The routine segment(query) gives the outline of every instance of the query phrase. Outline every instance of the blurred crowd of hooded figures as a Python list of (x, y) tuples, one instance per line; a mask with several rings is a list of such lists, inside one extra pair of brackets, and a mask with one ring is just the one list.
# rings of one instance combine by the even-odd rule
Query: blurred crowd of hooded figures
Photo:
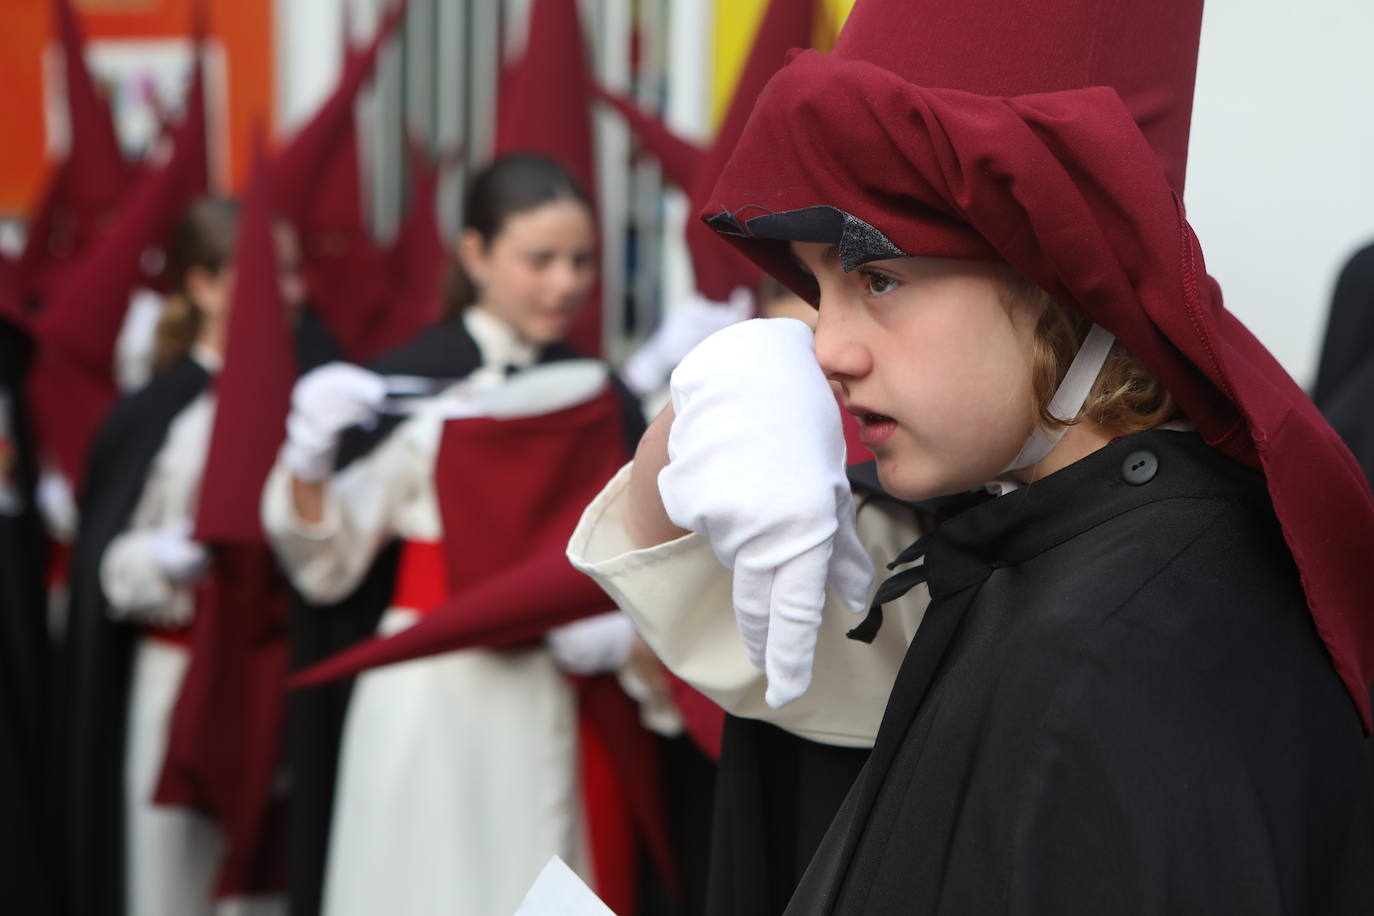
[[(495, 158), (468, 178), (459, 237), (442, 237), (434, 195), (446, 162), (411, 146), (411, 207), (391, 245), (374, 243), (361, 207), (354, 102), (405, 10), (393, 5), (369, 45), (349, 51), (338, 86), (305, 125), (270, 152), (259, 144), (243, 198), (210, 194), (202, 56), (207, 21), (196, 5), (196, 62), (183, 114), (144, 161), (127, 162), (83, 57), (83, 40), (70, 1), (55, 1), (73, 140), (30, 221), (23, 253), (0, 264), (0, 320), (5, 350), (0, 405), (4, 584), (6, 853), (1, 895), (15, 912), (169, 914), (224, 912), (510, 912), (551, 855), (561, 856), (618, 912), (700, 912), (721, 711), (664, 671), (607, 597), (562, 555), (579, 511), (630, 454), (675, 362), (711, 331), (759, 313), (810, 317), (811, 309), (708, 236), (691, 241), (703, 293), (680, 305), (619, 374), (599, 359), (598, 247), (589, 112), (597, 94), (631, 118), (652, 153), (678, 146), (669, 176), (696, 193), (728, 146), (694, 149), (588, 79), (574, 2), (536, 2), (524, 56), (504, 74)], [(810, 2), (777, 4), (759, 58), (809, 40)]]
[[(784, 50), (811, 42), (812, 2), (773, 0), (718, 138), (698, 148), (587, 78), (574, 0), (535, 0), (526, 54), (504, 76), (495, 157), (468, 180), (458, 238), (442, 238), (434, 204), (443, 161), (413, 150), (411, 207), (393, 244), (375, 244), (362, 221), (352, 103), (404, 8), (391, 10), (370, 46), (350, 52), (338, 87), (306, 125), (273, 150), (257, 149), (249, 185), (240, 201), (209, 194), (200, 55), (182, 118), (149, 161), (126, 162), (86, 67), (70, 0), (55, 0), (66, 70), (73, 143), (30, 221), (23, 255), (0, 263), (0, 756), (1, 898), (11, 913), (510, 913), (551, 855), (563, 857), (618, 914), (705, 912), (713, 805), (748, 806), (713, 794), (724, 713), (664, 668), (602, 591), (568, 564), (564, 548), (583, 508), (634, 453), (646, 411), (679, 360), (711, 332), (751, 316), (815, 314), (695, 220), (685, 233), (698, 287), (619, 372), (599, 359), (598, 240), (588, 112), (594, 101), (617, 108), (694, 204), (702, 203)], [(1374, 479), (1374, 247), (1354, 256), (1338, 283), (1314, 398)], [(784, 902), (826, 824), (794, 817), (795, 859), (770, 877)], [(846, 748), (808, 778), (833, 786), (816, 808), (834, 811), (856, 769)], [(759, 733), (754, 755), (788, 754), (782, 739)]]

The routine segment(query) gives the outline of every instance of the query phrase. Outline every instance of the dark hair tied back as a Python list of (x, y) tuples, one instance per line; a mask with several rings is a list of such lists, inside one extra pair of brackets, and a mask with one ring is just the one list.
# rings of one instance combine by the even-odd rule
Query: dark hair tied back
[[(511, 217), (556, 201), (567, 200), (591, 206), (590, 200), (579, 182), (557, 162), (542, 155), (523, 153), (516, 153), (500, 157), (479, 170), (470, 180), (464, 200), (464, 230), (475, 230), (487, 246), (502, 230)], [(455, 261), (447, 297), (447, 314), (454, 315), (476, 300), (476, 290)]]

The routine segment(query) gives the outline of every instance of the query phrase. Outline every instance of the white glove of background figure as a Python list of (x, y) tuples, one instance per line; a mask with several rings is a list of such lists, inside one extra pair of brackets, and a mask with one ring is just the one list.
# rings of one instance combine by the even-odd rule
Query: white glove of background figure
[(676, 415), (668, 439), (669, 462), (657, 482), (668, 517), (678, 526), (705, 535), (719, 561), (734, 571), (733, 598), (737, 622), (751, 662), (767, 676), (766, 703), (777, 709), (802, 695), (808, 687), (827, 584), (852, 612), (863, 613), (873, 576), (872, 563), (854, 531), (854, 504), (845, 471), (845, 447), (837, 401), (815, 358), (813, 333), (795, 319), (755, 319), (719, 331), (693, 350), (672, 374), (670, 392)]
[(550, 630), (545, 637), (545, 644), (562, 671), (578, 675), (591, 675), (617, 672), (628, 662), (636, 634), (628, 617), (619, 610), (581, 619)]
[(181, 586), (194, 584), (204, 575), (210, 564), (211, 557), (207, 548), (191, 536), (194, 530), (194, 522), (187, 518), (158, 530), (153, 541), (153, 557), (162, 573), (170, 582)]
[(717, 302), (695, 295), (666, 313), (663, 321), (627, 361), (622, 374), (627, 384), (637, 395), (644, 396), (659, 389), (672, 371), (689, 352), (711, 334), (746, 319), (753, 311), (753, 295), (746, 287), (740, 287), (733, 291), (727, 302)]
[(334, 362), (314, 369), (300, 378), (293, 389), (291, 409), (287, 419), (287, 441), (282, 453), (283, 462), (296, 478), (307, 483), (320, 483), (332, 474), (340, 436), (348, 427), (373, 423), (387, 395), (386, 383), (380, 375), (348, 363)]

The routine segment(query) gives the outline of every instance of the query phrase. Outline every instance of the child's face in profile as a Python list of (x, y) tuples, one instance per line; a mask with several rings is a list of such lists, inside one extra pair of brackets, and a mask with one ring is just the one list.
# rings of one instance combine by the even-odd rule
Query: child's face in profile
[(996, 477), (1018, 453), (1036, 423), (1031, 372), (1035, 317), (1028, 309), (1006, 305), (1000, 265), (926, 258), (903, 258), (871, 262), (847, 274), (841, 269), (834, 245), (793, 242), (796, 259), (815, 276), (821, 292), (815, 348), (822, 370), (841, 388), (844, 405), (861, 420), (863, 442), (874, 452), (883, 486), (900, 498), (919, 499), (970, 489)]

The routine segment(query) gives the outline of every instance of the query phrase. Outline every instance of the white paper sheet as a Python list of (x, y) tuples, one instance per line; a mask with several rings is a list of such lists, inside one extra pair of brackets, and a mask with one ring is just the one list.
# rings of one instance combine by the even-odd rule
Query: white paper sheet
[(560, 857), (554, 856), (541, 872), (514, 916), (616, 916), (573, 871)]

